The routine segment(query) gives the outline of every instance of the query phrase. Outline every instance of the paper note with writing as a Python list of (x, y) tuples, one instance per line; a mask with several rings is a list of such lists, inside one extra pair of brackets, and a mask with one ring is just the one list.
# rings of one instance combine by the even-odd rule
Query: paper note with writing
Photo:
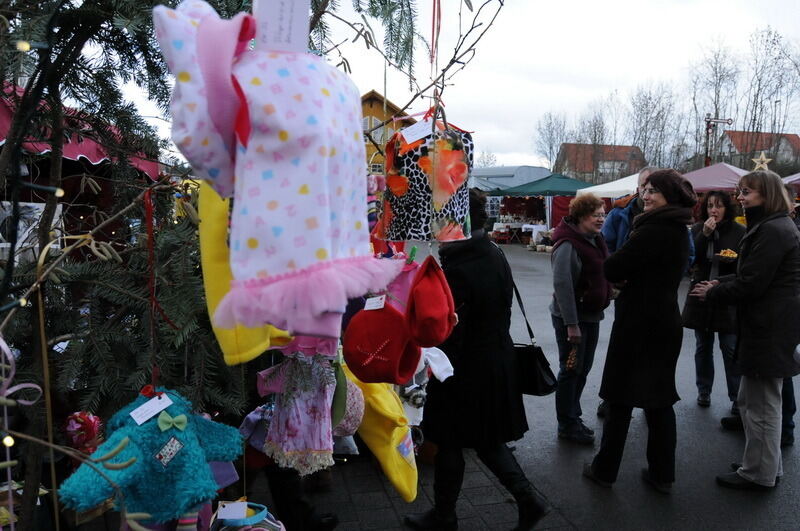
[(166, 394), (161, 394), (161, 395), (154, 397), (137, 408), (132, 411), (130, 415), (139, 426), (156, 415), (174, 403)]
[(385, 306), (386, 295), (376, 296), (378, 297), (367, 298), (364, 309), (367, 310), (374, 310), (381, 309)]
[(247, 502), (220, 502), (217, 513), (217, 519), (243, 519), (246, 517), (247, 509)]
[(264, 50), (270, 50), (292, 52), (303, 52), (308, 51), (310, 0), (256, 0), (253, 7), (253, 11), (257, 24), (257, 48)]
[(420, 120), (420, 121), (412, 125), (402, 129), (401, 133), (405, 140), (409, 144), (426, 137), (432, 135), (432, 125), (431, 120)]

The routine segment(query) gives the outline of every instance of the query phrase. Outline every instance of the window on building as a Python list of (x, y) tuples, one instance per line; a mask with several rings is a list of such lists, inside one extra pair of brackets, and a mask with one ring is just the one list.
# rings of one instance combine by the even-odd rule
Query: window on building
[(384, 168), (383, 164), (378, 163), (374, 163), (370, 165), (370, 173), (373, 174), (382, 175), (384, 172)]

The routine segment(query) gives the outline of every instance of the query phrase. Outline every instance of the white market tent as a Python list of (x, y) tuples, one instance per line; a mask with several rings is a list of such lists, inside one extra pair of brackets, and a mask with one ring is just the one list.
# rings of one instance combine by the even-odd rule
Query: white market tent
[(782, 179), (784, 183), (785, 184), (789, 184), (794, 186), (795, 188), (800, 187), (800, 173), (799, 173), (785, 177)]
[(581, 189), (576, 192), (578, 196), (589, 193), (591, 193), (601, 198), (616, 198), (631, 194), (636, 193), (638, 185), (638, 173), (609, 182)]

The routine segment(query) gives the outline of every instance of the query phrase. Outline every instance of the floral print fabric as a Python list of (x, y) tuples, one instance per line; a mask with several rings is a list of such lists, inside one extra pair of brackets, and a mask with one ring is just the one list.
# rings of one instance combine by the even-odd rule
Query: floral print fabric
[(472, 164), (473, 150), (471, 135), (467, 132), (454, 129), (437, 130), (433, 135), (410, 144), (406, 143), (401, 133), (396, 133), (386, 145), (387, 190), (382, 193), (381, 212), (376, 233), (377, 238), (393, 241), (417, 240), (428, 241), (450, 241), (467, 239), (470, 233), (468, 179)]

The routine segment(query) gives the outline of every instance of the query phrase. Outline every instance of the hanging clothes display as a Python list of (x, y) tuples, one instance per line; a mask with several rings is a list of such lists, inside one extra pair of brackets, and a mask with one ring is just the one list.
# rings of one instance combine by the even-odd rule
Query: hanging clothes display
[[(209, 463), (213, 461), (232, 461), (242, 453), (242, 438), (237, 429), (207, 419), (195, 413), (192, 404), (175, 391), (158, 387), (153, 393), (146, 393), (118, 411), (106, 424), (107, 440), (96, 449), (96, 455), (113, 454), (102, 471), (123, 491), (127, 511), (134, 513), (141, 512), (150, 514), (152, 523), (166, 522), (196, 511), (199, 506), (217, 496), (218, 486)], [(115, 494), (111, 484), (87, 464), (82, 464), (59, 488), (59, 497), (64, 506), (81, 511), (91, 509)], [(169, 406), (139, 424), (133, 413), (156, 396), (168, 398), (172, 402)]]
[(231, 265), (234, 281), (215, 311), (215, 322), (220, 327), (273, 325), (297, 335), (338, 337), (347, 299), (383, 289), (399, 271), (401, 264), (372, 257), (366, 220), (366, 158), (362, 131), (360, 94), (350, 78), (318, 56), (303, 52), (279, 52), (247, 47), (261, 22), (242, 12), (230, 20), (221, 20), (212, 7), (200, 0), (186, 0), (173, 10), (160, 5), (153, 10), (156, 35), (171, 71), (177, 76), (172, 99), (173, 139), (199, 176), (209, 181), (222, 196), (236, 198), (231, 225)]
[[(213, 315), (222, 298), (229, 292), (232, 278), (228, 240), (228, 230), (229, 200), (221, 198), (205, 180), (199, 186), (199, 213), (201, 222), (198, 228), (199, 233), (200, 253), (206, 299), (209, 315)], [(286, 345), (291, 340), (289, 334), (270, 325), (250, 328), (239, 325), (233, 328), (222, 328), (212, 325), (213, 330), (227, 365), (235, 365), (252, 360), (265, 352), (272, 346)]]
[(279, 364), (259, 373), (258, 388), (262, 396), (275, 393), (274, 407), (271, 420), (267, 426), (263, 452), (283, 468), (293, 468), (304, 476), (333, 465), (332, 403), (337, 381), (331, 361), (337, 357), (338, 342), (334, 340), (298, 336), (288, 345), (281, 348), (286, 359)]
[(430, 241), (451, 241), (467, 239), (471, 233), (469, 216), (468, 177), (471, 170), (473, 157), (473, 142), (469, 132), (443, 126), (427, 137), (408, 144), (401, 131), (394, 134), (385, 146), (387, 179), (376, 234), (378, 238), (393, 241), (413, 240)]

